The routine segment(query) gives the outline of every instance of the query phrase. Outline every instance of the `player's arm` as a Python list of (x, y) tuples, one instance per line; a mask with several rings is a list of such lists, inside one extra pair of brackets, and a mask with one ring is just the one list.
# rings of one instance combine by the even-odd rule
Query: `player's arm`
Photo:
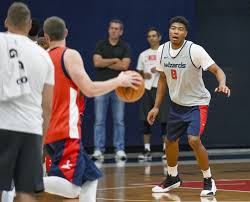
[(78, 86), (83, 94), (89, 97), (97, 96), (105, 94), (111, 91), (112, 91), (119, 86), (123, 86), (132, 87), (136, 89), (137, 89), (136, 85), (137, 86), (141, 84), (142, 80), (137, 74), (130, 74), (130, 75), (123, 73), (119, 74), (119, 76), (115, 78), (106, 81), (98, 82), (93, 82), (86, 73), (82, 59), (80, 55), (76, 50), (69, 49), (65, 52), (64, 57), (64, 61), (66, 69), (74, 83)]
[(45, 83), (42, 93), (42, 99), (43, 119), (43, 137), (45, 137), (45, 135), (47, 132), (49, 124), (51, 114), (52, 106), (53, 90), (54, 85), (50, 85)]
[(121, 61), (117, 58), (104, 59), (101, 55), (97, 54), (94, 54), (93, 58), (94, 66), (98, 68), (105, 68), (114, 64), (119, 61)]
[(205, 71), (208, 70), (213, 73), (216, 77), (219, 83), (219, 85), (215, 90), (215, 92), (221, 92), (227, 94), (227, 96), (230, 96), (230, 90), (226, 85), (226, 77), (222, 69), (217, 65), (216, 64), (209, 55), (204, 49), (204, 48), (198, 45), (194, 44), (191, 48), (191, 57), (193, 64), (197, 67), (201, 68)]
[(109, 66), (108, 67), (108, 68), (116, 70), (123, 71), (128, 70), (129, 66), (131, 62), (131, 59), (129, 58), (124, 58), (121, 60), (119, 60), (113, 64)]
[(156, 97), (154, 106), (148, 114), (147, 119), (148, 123), (151, 125), (153, 124), (155, 120), (157, 115), (158, 115), (160, 106), (163, 100), (164, 96), (166, 96), (167, 84), (167, 82), (166, 77), (164, 72), (160, 72), (160, 75), (158, 83)]
[(209, 71), (215, 75), (219, 84), (219, 85), (215, 90), (215, 92), (220, 92), (225, 93), (229, 98), (231, 91), (230, 93), (230, 89), (226, 86), (226, 76), (222, 69), (217, 65), (215, 63), (213, 64), (209, 67), (208, 68)]
[(154, 106), (154, 108), (158, 108), (159, 109), (164, 97), (166, 93), (167, 88), (167, 84), (166, 77), (164, 72), (160, 72), (160, 75), (157, 87), (157, 91), (156, 98)]

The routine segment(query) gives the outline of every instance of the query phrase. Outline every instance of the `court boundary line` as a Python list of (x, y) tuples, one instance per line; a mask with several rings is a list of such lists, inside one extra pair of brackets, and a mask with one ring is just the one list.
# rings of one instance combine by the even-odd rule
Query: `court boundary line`
[[(209, 160), (210, 164), (216, 164), (233, 163), (249, 163), (250, 161), (250, 159), (220, 159), (216, 160)], [(141, 162), (143, 163), (137, 162), (129, 163), (126, 162), (124, 166), (125, 167), (143, 167), (146, 165), (144, 164), (149, 164), (150, 166), (154, 166), (165, 165), (166, 163), (166, 161), (162, 161), (160, 162)], [(197, 164), (197, 161), (195, 160), (189, 160), (185, 161), (178, 161), (178, 164), (181, 165), (193, 165)], [(120, 167), (115, 164), (117, 163), (105, 163), (101, 165), (101, 168), (107, 168)]]
[(152, 200), (145, 200), (141, 199), (143, 200), (137, 199), (139, 200), (133, 199), (118, 199), (104, 198), (97, 198), (95, 199), (100, 200), (115, 201), (120, 201), (124, 202), (125, 201), (140, 202), (152, 202)]
[[(116, 187), (107, 188), (101, 189), (96, 190), (99, 191), (107, 191), (111, 190), (124, 189), (141, 188), (144, 188), (153, 187), (156, 185), (143, 185), (145, 186), (141, 185), (141, 186), (139, 185), (137, 186), (132, 186)], [(233, 190), (220, 189), (218, 189), (216, 190), (223, 191), (230, 191), (235, 192), (250, 193), (250, 191)], [(200, 189), (200, 190), (203, 188), (187, 187), (178, 187), (178, 189)], [(201, 182), (199, 181), (190, 181), (193, 182)]]

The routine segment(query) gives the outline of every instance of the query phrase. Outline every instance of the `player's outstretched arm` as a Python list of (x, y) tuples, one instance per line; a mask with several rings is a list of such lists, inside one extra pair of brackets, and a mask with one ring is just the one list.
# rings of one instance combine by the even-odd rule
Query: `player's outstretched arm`
[(224, 93), (229, 97), (231, 93), (231, 92), (228, 86), (226, 86), (226, 76), (222, 69), (215, 64), (212, 65), (207, 69), (215, 75), (219, 84), (219, 85), (215, 90), (215, 92), (220, 92)]
[(64, 61), (66, 69), (74, 83), (78, 86), (83, 94), (89, 97), (92, 97), (102, 95), (112, 91), (118, 87), (119, 86), (131, 87), (137, 89), (136, 85), (137, 86), (141, 85), (142, 81), (142, 79), (139, 75), (135, 73), (127, 74), (121, 72), (118, 77), (106, 81), (98, 82), (94, 82), (90, 79), (85, 70), (84, 67), (83, 61), (79, 53), (75, 50), (71, 49), (67, 49), (64, 55)]
[(150, 111), (148, 114), (147, 119), (148, 123), (151, 125), (153, 124), (155, 120), (157, 115), (158, 115), (160, 106), (162, 102), (164, 96), (165, 96), (167, 88), (167, 84), (166, 77), (164, 72), (160, 72), (160, 77), (158, 82), (156, 98), (154, 106)]

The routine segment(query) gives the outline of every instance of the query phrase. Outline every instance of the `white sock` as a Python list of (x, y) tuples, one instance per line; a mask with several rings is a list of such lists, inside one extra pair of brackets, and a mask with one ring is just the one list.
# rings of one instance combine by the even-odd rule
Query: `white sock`
[(201, 170), (203, 174), (204, 179), (205, 178), (209, 178), (213, 175), (211, 175), (210, 167), (209, 166), (208, 170), (205, 171)]
[(47, 192), (51, 194), (62, 196), (66, 198), (76, 198), (79, 196), (81, 188), (80, 186), (77, 186), (65, 179), (60, 177), (54, 176), (50, 176), (48, 177), (44, 177), (43, 180), (44, 180), (45, 192)]
[(146, 150), (150, 151), (150, 145), (151, 144), (148, 143), (144, 144), (145, 151)]
[(2, 197), (1, 202), (13, 202), (14, 200), (15, 193), (15, 189), (11, 190), (13, 191), (3, 191), (2, 193)]
[(179, 166), (177, 165), (173, 167), (168, 166), (167, 170), (168, 168), (168, 175), (170, 175), (174, 177), (176, 177), (178, 174), (177, 167)]
[(81, 188), (79, 200), (79, 202), (96, 202), (96, 198), (97, 188), (98, 180), (93, 180), (95, 181), (88, 181), (83, 184)]

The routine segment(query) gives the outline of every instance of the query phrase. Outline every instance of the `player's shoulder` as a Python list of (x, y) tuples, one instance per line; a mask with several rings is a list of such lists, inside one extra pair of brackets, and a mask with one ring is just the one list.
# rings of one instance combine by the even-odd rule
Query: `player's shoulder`
[(207, 54), (206, 50), (200, 45), (193, 43), (190, 48), (190, 54), (192, 58), (196, 57), (200, 57)]
[(69, 48), (68, 47), (65, 51), (65, 56), (67, 57), (76, 56), (80, 56), (80, 52), (75, 49)]
[(162, 52), (166, 45), (167, 45), (168, 41), (164, 43), (163, 43), (159, 46), (157, 51), (160, 52)]
[(65, 62), (70, 64), (75, 62), (77, 61), (81, 61), (82, 59), (80, 52), (75, 49), (69, 48), (67, 48), (64, 54), (64, 60)]
[(200, 45), (190, 41), (191, 43), (191, 50), (196, 51), (200, 51), (205, 49)]
[(167, 41), (161, 44), (160, 45), (158, 49), (158, 50), (161, 49), (161, 50), (167, 46), (170, 42), (171, 41)]

